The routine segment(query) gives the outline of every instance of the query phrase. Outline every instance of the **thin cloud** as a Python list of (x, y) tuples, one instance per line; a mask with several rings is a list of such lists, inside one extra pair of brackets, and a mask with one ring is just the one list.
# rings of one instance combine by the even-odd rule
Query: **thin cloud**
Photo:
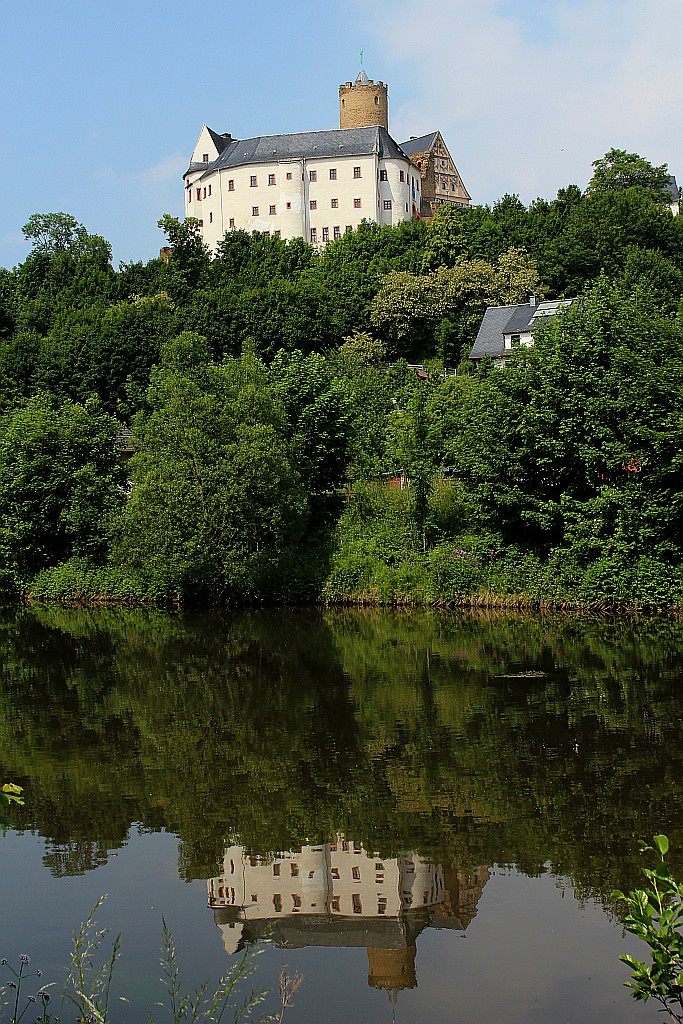
[(155, 185), (172, 181), (179, 182), (188, 162), (187, 155), (177, 152), (168, 156), (164, 157), (152, 166), (144, 170), (137, 175), (142, 182)]
[[(538, 195), (552, 197), (558, 188), (572, 182), (585, 185), (591, 174), (591, 163), (612, 147), (636, 151), (656, 163), (668, 163), (672, 172), (683, 177), (683, 143), (679, 131), (679, 98), (683, 90), (683, 65), (679, 54), (683, 28), (683, 6), (679, 0), (660, 0), (654, 17), (652, 5), (641, 0), (590, 0), (544, 5), (542, 18), (535, 18), (528, 2), (450, 0), (447, 5), (435, 0), (370, 0), (363, 13), (366, 31), (376, 36), (374, 46), (396, 72), (399, 68), (411, 81), (410, 98), (391, 107), (391, 134), (400, 139), (440, 128), (475, 202), (490, 202), (507, 192), (518, 192), (526, 202)], [(429, 32), (416, 31), (416, 25), (433, 26)]]

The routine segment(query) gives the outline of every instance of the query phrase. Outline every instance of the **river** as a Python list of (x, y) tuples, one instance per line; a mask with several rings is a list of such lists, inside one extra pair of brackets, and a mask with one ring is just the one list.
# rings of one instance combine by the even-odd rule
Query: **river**
[(285, 609), (211, 614), (171, 614), (158, 611), (37, 607), (1, 611), (0, 779), (25, 786), (26, 805), (11, 811), (11, 826), (0, 839), (0, 958), (28, 954), (47, 982), (62, 980), (74, 930), (104, 893), (96, 922), (122, 936), (123, 953), (115, 972), (111, 1018), (115, 1024), (141, 1022), (149, 1005), (155, 1020), (169, 1019), (158, 1007), (162, 916), (173, 934), (186, 989), (216, 978), (246, 950), (260, 950), (251, 981), (270, 992), (265, 1006), (279, 1012), (278, 979), (282, 966), (304, 978), (284, 1020), (290, 1024), (475, 1021), (479, 1024), (655, 1022), (657, 1011), (630, 999), (620, 952), (640, 953), (636, 940), (624, 933), (611, 889), (636, 887), (641, 881), (638, 840), (663, 831), (672, 839), (672, 866), (683, 873), (683, 643), (678, 622)]

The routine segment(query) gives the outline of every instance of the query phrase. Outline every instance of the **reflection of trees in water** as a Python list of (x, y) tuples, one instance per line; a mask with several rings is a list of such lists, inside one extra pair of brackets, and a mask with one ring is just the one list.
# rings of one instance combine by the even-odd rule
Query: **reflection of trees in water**
[(3, 776), (27, 785), (27, 806), (15, 813), (15, 822), (37, 827), (52, 843), (47, 858), (57, 874), (86, 870), (123, 842), (132, 821), (180, 835), (183, 877), (213, 876), (226, 842), (241, 842), (254, 854), (301, 847), (307, 840), (343, 831), (388, 857), (408, 848), (444, 864), (515, 863), (530, 874), (550, 869), (570, 876), (587, 894), (638, 881), (634, 837), (667, 830), (675, 839), (681, 820), (681, 648), (677, 624), (473, 617), (307, 610), (183, 616), (129, 609), (80, 611), (51, 608), (6, 610), (0, 624), (3, 675), (0, 726)]

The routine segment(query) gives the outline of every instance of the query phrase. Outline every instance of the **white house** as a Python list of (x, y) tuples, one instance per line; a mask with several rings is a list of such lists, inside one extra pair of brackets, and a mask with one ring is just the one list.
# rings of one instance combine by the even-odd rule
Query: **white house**
[(476, 362), (485, 357), (491, 358), (499, 365), (503, 365), (505, 359), (519, 346), (530, 347), (533, 343), (533, 332), (539, 325), (563, 311), (576, 302), (576, 298), (539, 301), (532, 295), (529, 302), (512, 305), (487, 308), (469, 357)]

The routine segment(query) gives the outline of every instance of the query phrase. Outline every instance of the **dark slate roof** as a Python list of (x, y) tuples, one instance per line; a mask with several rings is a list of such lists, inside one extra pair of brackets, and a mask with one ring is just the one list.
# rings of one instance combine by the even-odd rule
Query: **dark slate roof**
[[(514, 305), (497, 307), (488, 307), (485, 313), (472, 349), (470, 355), (470, 359), (479, 359), (485, 356), (497, 357), (503, 352), (503, 332), (512, 314), (518, 307)], [(524, 308), (529, 312), (530, 307), (526, 304)]]
[(671, 197), (671, 202), (675, 203), (679, 202), (679, 189), (674, 175), (670, 175), (669, 178), (668, 187)]
[(207, 174), (219, 169), (290, 159), (332, 158), (336, 157), (365, 155), (377, 152), (381, 158), (407, 158), (403, 150), (381, 126), (322, 131), (258, 137), (244, 140), (235, 140), (227, 146), (219, 156), (209, 167)]
[(528, 329), (531, 321), (536, 311), (537, 307), (527, 303), (514, 306), (511, 314), (501, 333), (507, 334), (516, 333), (520, 333)]
[(504, 335), (521, 333), (527, 330), (532, 330), (545, 322), (550, 318), (576, 302), (577, 298), (538, 301), (533, 304), (526, 303), (497, 307), (488, 307), (485, 313), (469, 357), (473, 359), (479, 359), (485, 356), (497, 357), (510, 352), (504, 348)]
[(402, 149), (406, 154), (410, 155), (423, 152), (428, 151), (434, 143), (438, 132), (436, 131), (418, 138), (412, 139), (400, 144)]
[(219, 154), (223, 152), (227, 145), (232, 141), (232, 137), (228, 134), (224, 135), (219, 134), (207, 126), (207, 129), (216, 148)]

